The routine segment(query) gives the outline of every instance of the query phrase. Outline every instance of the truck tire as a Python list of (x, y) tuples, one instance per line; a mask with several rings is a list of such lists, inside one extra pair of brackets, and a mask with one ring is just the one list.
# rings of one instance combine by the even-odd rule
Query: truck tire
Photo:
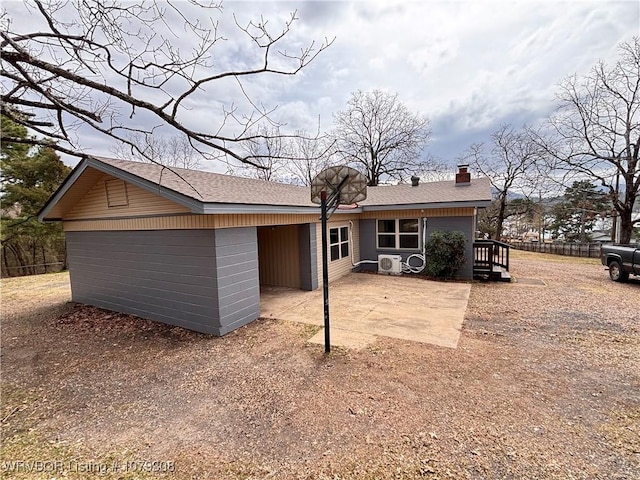
[(622, 270), (622, 266), (618, 260), (614, 260), (609, 263), (609, 274), (612, 281), (619, 282), (626, 282), (629, 277), (629, 273)]

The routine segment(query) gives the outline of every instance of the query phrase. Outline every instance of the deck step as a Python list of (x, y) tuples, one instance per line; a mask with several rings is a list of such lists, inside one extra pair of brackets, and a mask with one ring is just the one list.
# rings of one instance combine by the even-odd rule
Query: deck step
[(499, 266), (494, 266), (492, 272), (492, 279), (496, 281), (509, 282), (511, 281), (511, 275), (507, 269), (506, 271), (506, 268)]
[(494, 281), (511, 282), (511, 275), (507, 269), (498, 265), (489, 266), (487, 265), (475, 265), (473, 271), (474, 277), (486, 281)]

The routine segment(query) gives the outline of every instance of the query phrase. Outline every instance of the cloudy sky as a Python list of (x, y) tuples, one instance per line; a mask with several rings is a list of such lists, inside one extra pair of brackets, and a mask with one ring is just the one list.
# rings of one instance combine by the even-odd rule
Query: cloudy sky
[[(330, 126), (332, 113), (343, 108), (351, 91), (377, 88), (399, 93), (400, 99), (412, 109), (431, 118), (433, 135), (428, 151), (444, 159), (452, 159), (471, 143), (484, 140), (502, 123), (534, 123), (547, 116), (554, 108), (557, 83), (569, 75), (586, 73), (598, 60), (614, 63), (617, 56), (617, 45), (640, 33), (640, 2), (632, 1), (515, 1), (507, 2), (479, 1), (469, 2), (455, 1), (429, 2), (305, 2), (298, 9), (300, 20), (312, 38), (336, 37), (334, 45), (305, 72), (305, 81), (297, 85), (286, 108), (297, 112), (301, 119), (320, 113), (324, 125)], [(294, 3), (272, 4), (273, 9), (293, 7)]]
[[(279, 106), (275, 116), (292, 130), (316, 128), (319, 120), (322, 131), (331, 128), (333, 114), (343, 108), (354, 90), (380, 89), (396, 94), (413, 111), (419, 112), (431, 120), (432, 139), (425, 152), (452, 163), (471, 143), (485, 140), (502, 124), (534, 124), (553, 112), (558, 82), (572, 74), (584, 75), (598, 60), (615, 63), (618, 44), (640, 34), (640, 1), (480, 1), (327, 1), (243, 2), (226, 0), (218, 17), (222, 33), (229, 39), (216, 50), (219, 65), (245, 65), (250, 63), (248, 51), (238, 45), (233, 13), (240, 23), (263, 16), (275, 29), (295, 9), (298, 19), (285, 43), (292, 51), (311, 41), (335, 38), (334, 44), (296, 77), (263, 77), (246, 85), (247, 92), (256, 100), (268, 106)], [(233, 87), (221, 85), (219, 90), (209, 89), (190, 105), (189, 119), (199, 123), (214, 122), (220, 102), (234, 98)], [(111, 155), (109, 142), (87, 133), (80, 142), (84, 150), (96, 154)], [(4, 2), (19, 22), (30, 21), (20, 2)], [(175, 40), (184, 48), (189, 46), (186, 36)]]

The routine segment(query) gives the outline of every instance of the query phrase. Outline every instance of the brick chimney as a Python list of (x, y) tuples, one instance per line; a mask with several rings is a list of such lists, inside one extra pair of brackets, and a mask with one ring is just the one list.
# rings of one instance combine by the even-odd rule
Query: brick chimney
[(455, 178), (455, 182), (456, 186), (463, 186), (470, 185), (471, 181), (471, 176), (468, 170), (469, 164), (462, 164), (458, 166), (459, 170)]
[(416, 176), (412, 176), (411, 178), (412, 186), (415, 187), (419, 185), (420, 177)]

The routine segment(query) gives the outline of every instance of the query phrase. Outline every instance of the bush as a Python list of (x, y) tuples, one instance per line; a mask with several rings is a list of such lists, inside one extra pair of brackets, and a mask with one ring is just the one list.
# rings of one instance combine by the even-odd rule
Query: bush
[(431, 235), (425, 246), (426, 250), (426, 272), (432, 276), (444, 279), (450, 279), (454, 277), (464, 264), (466, 260), (465, 253), (465, 246), (466, 240), (464, 234), (459, 231), (451, 231), (447, 232), (439, 230), (435, 230)]

